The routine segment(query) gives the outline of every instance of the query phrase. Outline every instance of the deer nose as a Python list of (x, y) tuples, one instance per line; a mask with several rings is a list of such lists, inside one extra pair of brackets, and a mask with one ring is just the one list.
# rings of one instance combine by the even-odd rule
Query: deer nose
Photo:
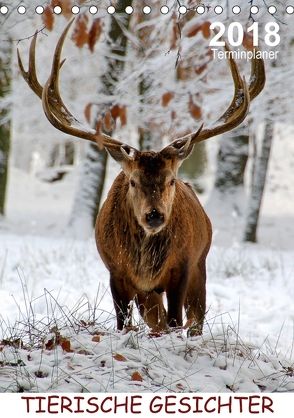
[(146, 221), (149, 227), (156, 228), (162, 225), (164, 221), (164, 215), (160, 213), (157, 209), (153, 209), (148, 213), (146, 215)]

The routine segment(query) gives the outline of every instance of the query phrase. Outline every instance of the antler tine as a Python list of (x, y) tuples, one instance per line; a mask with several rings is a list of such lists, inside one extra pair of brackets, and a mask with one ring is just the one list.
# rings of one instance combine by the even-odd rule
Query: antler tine
[[(256, 58), (251, 60), (251, 75), (250, 79), (249, 84), (250, 102), (251, 101), (256, 97), (259, 95), (259, 94), (263, 89), (265, 85), (266, 77), (265, 72), (265, 68), (263, 59), (259, 58)], [(258, 48), (255, 47), (255, 50), (258, 51)]]
[(35, 55), (36, 41), (38, 32), (36, 31), (30, 45), (29, 56), (29, 66), (28, 71), (25, 71), (23, 65), (20, 54), (19, 49), (17, 49), (17, 53), (18, 63), (20, 69), (23, 77), (29, 86), (41, 100), (43, 88), (39, 82), (36, 74)]
[(60, 95), (59, 86), (59, 71), (64, 62), (60, 60), (63, 45), (68, 32), (74, 20), (73, 18), (66, 27), (60, 37), (56, 46), (50, 76), (44, 87), (42, 97), (42, 102), (44, 111), (47, 118), (54, 127), (68, 134), (97, 143), (101, 147), (103, 147), (103, 140), (111, 140), (111, 137), (101, 133), (99, 133), (89, 127), (84, 127), (72, 114), (65, 105)]
[(65, 105), (60, 95), (59, 86), (59, 72), (65, 61), (60, 59), (63, 45), (67, 34), (74, 20), (72, 19), (62, 33), (56, 46), (50, 76), (44, 87), (42, 87), (37, 78), (35, 57), (37, 36), (38, 33), (36, 32), (31, 42), (29, 53), (29, 62), (28, 71), (25, 71), (20, 54), (19, 50), (17, 50), (18, 63), (22, 76), (29, 86), (42, 101), (44, 111), (47, 118), (52, 125), (58, 129), (68, 134), (91, 141), (95, 143), (102, 148), (106, 143), (119, 145), (123, 145), (118, 141), (116, 141), (111, 137), (88, 127), (84, 127), (70, 112)]
[(241, 77), (237, 64), (230, 53), (231, 51), (226, 42), (225, 44), (225, 48), (228, 53), (229, 51), (229, 64), (231, 73), (234, 83), (234, 96), (229, 106), (222, 116), (217, 120), (212, 128), (203, 129), (199, 131), (189, 134), (172, 142), (172, 144), (180, 140), (190, 140), (192, 145), (231, 130), (241, 124), (245, 118), (249, 110), (250, 103), (262, 90), (265, 84), (265, 74), (264, 63), (262, 59), (254, 57), (251, 64), (251, 74), (249, 88), (245, 78)]

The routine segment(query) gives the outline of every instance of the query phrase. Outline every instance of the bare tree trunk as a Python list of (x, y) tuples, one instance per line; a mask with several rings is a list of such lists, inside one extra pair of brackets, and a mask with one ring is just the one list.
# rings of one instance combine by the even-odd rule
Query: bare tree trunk
[(249, 135), (245, 133), (244, 126), (227, 133), (220, 141), (220, 145), (217, 160), (217, 167), (215, 183), (215, 187), (221, 191), (226, 191), (235, 187), (244, 185), (244, 174), (248, 158)]
[(207, 162), (206, 144), (203, 142), (196, 145), (192, 154), (189, 158), (185, 160), (180, 168), (180, 175), (192, 183), (195, 190), (199, 193), (203, 193), (204, 189), (203, 185), (201, 183), (200, 177), (204, 174)]
[(251, 195), (249, 201), (250, 202), (246, 219), (246, 223), (244, 237), (244, 241), (257, 242), (257, 230), (263, 195), (265, 186), (268, 164), (270, 156), (271, 146), (274, 134), (274, 121), (267, 119), (265, 122), (264, 134), (261, 147), (260, 154), (256, 158), (254, 174), (252, 181), (251, 191)]
[[(268, 165), (274, 133), (274, 122), (271, 117), (272, 108), (275, 100), (282, 105), (281, 99), (279, 96), (279, 88), (276, 88), (277, 94), (275, 98), (271, 97), (268, 101), (266, 108), (269, 116), (264, 119), (264, 130), (261, 147), (259, 155), (256, 152), (253, 168), (253, 177), (251, 183), (251, 191), (249, 199), (248, 210), (246, 218), (243, 240), (250, 242), (257, 243), (257, 231), (261, 208), (262, 200), (264, 192)], [(291, 47), (293, 42), (287, 24), (280, 25), (280, 34), (283, 40), (283, 41), (280, 45), (278, 58), (270, 62), (271, 67), (282, 72), (286, 68), (289, 63), (289, 56), (291, 56)], [(284, 8), (281, 15), (283, 21), (286, 16), (286, 9)]]
[[(70, 220), (70, 224), (78, 234), (87, 237), (92, 232), (100, 205), (104, 185), (108, 155), (105, 151), (99, 150), (97, 146), (90, 143), (87, 147), (86, 155), (81, 167), (79, 185), (75, 195), (73, 208)], [(119, 0), (116, 5), (116, 15), (111, 17), (111, 23), (108, 36), (109, 56), (105, 58), (107, 61), (107, 69), (101, 78), (102, 86), (102, 94), (110, 96), (114, 93), (115, 86), (120, 77), (124, 67), (124, 62), (121, 58), (126, 54), (127, 39), (123, 31), (123, 27), (128, 29), (130, 16), (125, 13), (125, 7), (132, 5), (132, 0)], [(102, 106), (97, 115), (97, 120), (108, 108)], [(113, 132), (107, 132), (109, 136)], [(118, 17), (120, 20), (120, 25), (118, 22)], [(121, 17), (117, 15), (121, 13)]]
[[(8, 169), (8, 162), (10, 146), (11, 125), (10, 121), (9, 112), (9, 108), (0, 106), (0, 215), (4, 215), (5, 211), (5, 204), (7, 187)], [(10, 89), (11, 73), (11, 45), (9, 44), (6, 52), (2, 59), (0, 59), (0, 100), (4, 98), (8, 94)]]

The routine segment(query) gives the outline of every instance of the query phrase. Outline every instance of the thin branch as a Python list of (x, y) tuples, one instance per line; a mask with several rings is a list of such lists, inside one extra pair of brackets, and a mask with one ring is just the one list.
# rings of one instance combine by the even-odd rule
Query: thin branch
[(43, 27), (35, 32), (34, 34), (27, 37), (15, 40), (12, 40), (12, 42), (16, 42), (17, 44), (17, 45), (21, 42), (25, 40), (28, 40), (34, 37), (36, 32), (37, 34), (42, 33), (42, 35), (47, 36), (48, 36), (47, 34), (43, 32), (46, 28), (45, 26)]

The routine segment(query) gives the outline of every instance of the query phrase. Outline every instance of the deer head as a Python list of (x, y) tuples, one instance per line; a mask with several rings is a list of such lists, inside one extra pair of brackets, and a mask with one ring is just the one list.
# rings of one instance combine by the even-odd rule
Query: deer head
[[(61, 99), (59, 88), (59, 74), (65, 60), (61, 61), (62, 48), (67, 34), (73, 22), (73, 19), (65, 28), (56, 46), (50, 75), (43, 88), (39, 83), (36, 75), (35, 56), (37, 33), (35, 34), (30, 46), (29, 59), (29, 70), (25, 71), (18, 51), (18, 62), (23, 77), (30, 87), (42, 101), (44, 112), (50, 123), (58, 129), (66, 133), (95, 143), (101, 148), (105, 148), (113, 158), (120, 164), (128, 183), (128, 198), (138, 222), (149, 235), (159, 232), (168, 223), (172, 208), (177, 182), (177, 174), (179, 166), (192, 152), (195, 144), (233, 129), (242, 123), (248, 112), (250, 103), (263, 89), (265, 82), (265, 73), (263, 59), (253, 58), (251, 66), (251, 74), (249, 86), (240, 74), (234, 59), (230, 56), (229, 61), (230, 69), (234, 84), (234, 96), (228, 108), (212, 127), (204, 129), (202, 124), (197, 131), (175, 140), (159, 152), (142, 152), (105, 134), (83, 126), (69, 111)], [(224, 48), (229, 51), (227, 43)]]

